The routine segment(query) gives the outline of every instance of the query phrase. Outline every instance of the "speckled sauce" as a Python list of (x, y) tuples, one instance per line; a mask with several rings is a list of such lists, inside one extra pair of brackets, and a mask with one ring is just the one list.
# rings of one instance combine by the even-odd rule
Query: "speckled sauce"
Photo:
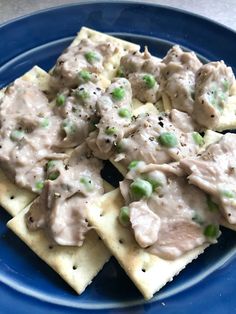
[[(175, 259), (187, 252), (205, 243), (215, 243), (219, 234), (219, 223), (221, 216), (230, 217), (229, 222), (234, 224), (233, 197), (219, 197), (192, 179), (188, 165), (193, 162), (197, 163), (208, 153), (201, 150), (205, 140), (199, 132), (204, 132), (206, 126), (212, 127), (217, 125), (235, 81), (232, 70), (222, 62), (211, 62), (205, 65), (201, 63), (194, 52), (185, 52), (178, 46), (173, 46), (162, 60), (151, 55), (146, 47), (144, 52), (129, 52), (121, 58), (119, 69), (107, 88), (100, 88), (99, 75), (104, 71), (104, 65), (117, 49), (116, 45), (104, 42), (95, 45), (90, 39), (82, 39), (79, 44), (69, 46), (58, 59), (55, 67), (51, 72), (51, 86), (54, 96), (53, 101), (35, 86), (18, 79), (6, 91), (1, 100), (0, 114), (2, 146), (0, 152), (0, 163), (17, 185), (28, 189), (40, 195), (26, 216), (27, 225), (32, 230), (43, 228), (56, 244), (81, 246), (89, 229), (86, 219), (86, 207), (90, 199), (104, 194), (100, 171), (102, 167), (102, 161), (111, 158), (122, 165), (128, 172), (124, 180), (119, 185), (128, 209), (128, 227), (133, 230), (137, 243), (146, 250), (165, 259)], [(133, 115), (132, 100), (135, 96), (143, 104), (168, 98), (170, 107), (166, 112), (148, 113)], [(218, 178), (222, 186), (229, 177), (229, 172), (223, 177), (219, 168)], [(217, 207), (217, 200), (222, 208), (216, 211), (210, 210)], [(205, 193), (214, 194), (213, 200)], [(229, 160), (233, 152), (229, 147)], [(212, 114), (216, 119), (210, 120)]]

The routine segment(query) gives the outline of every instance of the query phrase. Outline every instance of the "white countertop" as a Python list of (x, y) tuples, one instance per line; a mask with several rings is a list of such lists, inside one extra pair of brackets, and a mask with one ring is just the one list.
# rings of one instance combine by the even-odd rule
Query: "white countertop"
[[(225, 25), (235, 30), (236, 32), (236, 0), (169, 0), (163, 1), (165, 0), (149, 1), (144, 0), (140, 2), (146, 2), (159, 4), (166, 5), (193, 12), (209, 18)], [(52, 7), (70, 3), (78, 3), (83, 1), (49, 0), (42, 0), (44, 1), (36, 0), (0, 0), (0, 24), (9, 20), (13, 18), (39, 10), (46, 8)]]

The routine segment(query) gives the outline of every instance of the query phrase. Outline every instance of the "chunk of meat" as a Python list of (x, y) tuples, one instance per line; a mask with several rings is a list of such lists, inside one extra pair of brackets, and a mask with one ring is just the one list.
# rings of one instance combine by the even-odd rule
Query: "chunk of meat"
[(130, 220), (135, 237), (136, 240), (140, 246), (140, 247), (145, 248), (149, 246), (154, 244), (158, 239), (158, 237), (160, 226), (160, 218), (154, 213), (150, 210), (145, 202), (134, 202), (130, 204)]
[(142, 53), (139, 52), (127, 54), (121, 58), (121, 62), (120, 64), (121, 70), (124, 74), (126, 78), (130, 81), (132, 89), (133, 96), (142, 102), (149, 102), (156, 103), (160, 97), (158, 92), (159, 88), (159, 83), (160, 70), (163, 65), (158, 58), (154, 57), (148, 52), (147, 48), (144, 49), (146, 50)]
[[(220, 218), (219, 212), (214, 212), (209, 209), (207, 196), (199, 189), (189, 184), (183, 172), (177, 164), (159, 165), (145, 165), (143, 162), (141, 166), (130, 170), (126, 176), (125, 180), (120, 184), (120, 190), (130, 211), (130, 220), (136, 241), (141, 247), (146, 248), (151, 253), (165, 259), (175, 259), (187, 252), (205, 243), (215, 243), (219, 233), (218, 227)], [(132, 196), (132, 184), (137, 178), (148, 181), (153, 187), (153, 191), (151, 195), (142, 197), (138, 200), (133, 201)]]
[(198, 71), (196, 75), (196, 81), (195, 102), (193, 114), (193, 118), (201, 125), (208, 128), (213, 128), (217, 126), (220, 117), (223, 113), (225, 104), (228, 98), (230, 89), (232, 85), (235, 80), (231, 67), (227, 67), (223, 61), (218, 62), (213, 62), (203, 65)]
[[(192, 156), (197, 154), (200, 146), (194, 141), (193, 134), (194, 124), (192, 119), (185, 113), (172, 110), (169, 115), (166, 114), (141, 116), (136, 118), (127, 129), (124, 137), (118, 144), (119, 155), (118, 153), (114, 159), (118, 161), (126, 167), (133, 160), (142, 160), (148, 163), (156, 163), (161, 164), (179, 160), (185, 156)], [(164, 143), (160, 143), (160, 137), (166, 134), (174, 138), (172, 139), (176, 142), (168, 146)]]
[(81, 70), (85, 70), (91, 73), (91, 81), (95, 83), (98, 79), (98, 74), (102, 73), (104, 69), (104, 65), (111, 56), (117, 52), (117, 47), (109, 42), (105, 43), (95, 43), (88, 39), (84, 39), (77, 45), (68, 47), (62, 55), (58, 59), (52, 73), (52, 86), (57, 90), (65, 88), (74, 88), (78, 86), (81, 82), (80, 81), (79, 73)]
[(188, 158), (180, 161), (181, 167), (189, 173), (189, 182), (197, 186), (204, 191), (212, 195), (218, 204), (220, 205), (219, 208), (226, 219), (229, 223), (234, 224), (236, 223), (236, 149), (234, 143), (236, 143), (236, 134), (227, 133), (216, 143), (209, 146), (205, 152), (198, 158)]
[(97, 104), (97, 113), (100, 117), (100, 121), (97, 125), (98, 131), (96, 140), (96, 144), (94, 141), (95, 132), (93, 135), (93, 138), (88, 139), (88, 144), (93, 151), (96, 156), (100, 156), (105, 155), (107, 160), (108, 159), (115, 146), (114, 145), (123, 137), (124, 133), (126, 127), (130, 124), (132, 115), (132, 93), (130, 84), (128, 80), (124, 78), (115, 79), (104, 94), (98, 99)]
[(166, 94), (170, 100), (172, 108), (178, 109), (178, 110), (186, 112), (190, 114), (193, 112), (194, 104), (195, 82), (195, 75), (197, 71), (198, 71), (202, 64), (199, 60), (194, 52), (184, 52), (180, 47), (176, 45), (171, 48), (168, 52), (166, 56), (162, 61), (165, 66), (161, 69), (160, 90), (160, 94)]
[(96, 104), (102, 93), (102, 90), (94, 84), (90, 82), (82, 84), (75, 90), (66, 94), (59, 94), (65, 98), (64, 104), (60, 106), (55, 105), (54, 110), (55, 114), (60, 117), (61, 121), (61, 139), (56, 146), (61, 148), (66, 147), (71, 148), (79, 145), (85, 141), (89, 134), (94, 128), (94, 124), (97, 119), (96, 108)]
[(37, 182), (42, 182), (44, 179), (44, 173), (43, 168), (45, 163), (45, 159), (54, 158), (62, 158), (65, 154), (60, 154), (56, 157), (57, 153), (52, 151), (52, 146), (56, 144), (59, 140), (60, 122), (62, 121), (53, 115), (47, 99), (43, 92), (38, 89), (33, 83), (26, 81), (20, 78), (13, 83), (5, 92), (5, 96), (1, 99), (0, 116), (0, 125), (1, 123), (0, 138), (1, 143), (0, 150), (0, 163), (1, 167), (9, 178), (20, 186), (31, 190), (38, 193)]
[(82, 246), (86, 234), (90, 229), (86, 217), (86, 207), (89, 201), (95, 197), (103, 194), (103, 182), (100, 173), (102, 166), (102, 162), (91, 156), (91, 152), (83, 145), (75, 149), (68, 160), (57, 162), (54, 167), (50, 170), (50, 173), (58, 173), (57, 179), (51, 180), (47, 180), (38, 200), (31, 207), (25, 218), (28, 228), (35, 230), (42, 228), (47, 232), (56, 243), (61, 245)]

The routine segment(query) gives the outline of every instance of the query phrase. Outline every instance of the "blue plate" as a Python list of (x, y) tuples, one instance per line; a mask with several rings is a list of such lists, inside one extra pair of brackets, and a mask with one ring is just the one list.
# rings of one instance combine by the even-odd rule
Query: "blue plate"
[[(83, 295), (78, 296), (44, 263), (34, 254), (12, 233), (4, 226), (11, 217), (0, 208), (0, 312), (4, 314), (13, 313), (53, 313), (90, 313), (96, 311), (100, 313), (163, 313), (167, 314), (176, 313), (187, 314), (210, 313), (218, 314), (236, 312), (235, 288), (236, 284), (236, 234), (224, 228), (218, 244), (211, 247), (195, 261), (188, 266), (177, 278), (163, 289), (149, 302), (145, 302), (137, 290), (113, 258), (99, 274)], [(148, 45), (153, 54), (162, 57), (173, 43), (177, 43), (189, 49), (196, 51), (203, 59), (218, 60), (222, 59), (236, 70), (236, 34), (232, 31), (208, 20), (192, 14), (162, 6), (137, 3), (117, 2), (91, 2), (54, 8), (33, 14), (10, 22), (0, 27), (0, 87), (4, 86), (28, 70), (36, 64), (47, 70), (54, 64), (57, 57), (70, 42), (81, 26), (88, 26), (102, 32), (106, 32), (142, 45)]]

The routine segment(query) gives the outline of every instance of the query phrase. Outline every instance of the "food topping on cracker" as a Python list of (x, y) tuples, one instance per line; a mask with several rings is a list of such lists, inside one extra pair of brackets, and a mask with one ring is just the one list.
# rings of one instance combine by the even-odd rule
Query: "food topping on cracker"
[(52, 82), (54, 86), (57, 90), (65, 88), (75, 88), (82, 83), (89, 81), (95, 82), (99, 80), (98, 75), (102, 73), (104, 69), (104, 64), (108, 61), (110, 57), (117, 53), (118, 49), (115, 44), (107, 42), (95, 43), (89, 39), (82, 39), (78, 45), (72, 45), (65, 50), (65, 51), (58, 59), (52, 73)]
[(131, 88), (130, 84), (128, 80), (124, 78), (119, 78), (114, 80), (104, 94), (98, 99), (97, 104), (97, 115), (100, 120), (99, 121), (96, 126), (98, 130), (92, 134), (88, 139), (87, 142), (90, 147), (95, 155), (102, 159), (108, 159), (114, 151), (116, 144), (123, 138), (125, 131), (126, 127), (131, 123), (132, 111), (132, 95)]
[(217, 62), (211, 62), (202, 66), (196, 74), (195, 101), (194, 109), (192, 115), (195, 120), (200, 124), (207, 128), (216, 128), (220, 121), (220, 116), (224, 115), (225, 108), (228, 98), (230, 94), (230, 90), (235, 80), (233, 72), (231, 68), (226, 66), (223, 61)]
[(214, 200), (218, 205), (215, 205), (229, 223), (236, 224), (236, 148), (234, 143), (236, 142), (236, 135), (231, 133), (227, 133), (218, 141), (210, 145), (198, 158), (188, 158), (181, 160), (180, 165), (189, 174), (188, 178), (190, 183), (193, 184), (212, 196)]
[(90, 199), (104, 194), (103, 181), (100, 175), (100, 171), (102, 167), (102, 162), (92, 156), (90, 151), (85, 144), (74, 150), (69, 159), (62, 161), (49, 161), (47, 165), (47, 171), (48, 179), (46, 180), (39, 198), (32, 205), (26, 215), (26, 222), (29, 229), (34, 230), (43, 228), (48, 235), (58, 244), (63, 245), (82, 246), (87, 232), (91, 229), (86, 218), (86, 208)]
[(209, 208), (209, 203), (207, 195), (195, 186), (189, 184), (185, 174), (179, 167), (177, 163), (165, 165), (157, 165), (151, 164), (147, 165), (142, 161), (136, 163), (133, 161), (129, 167), (130, 169), (125, 178), (120, 184), (120, 190), (125, 201), (126, 209), (124, 214), (124, 207), (121, 208), (120, 217), (129, 216), (130, 222), (130, 226), (133, 230), (135, 238), (140, 247), (147, 249), (151, 254), (155, 254), (164, 259), (175, 259), (187, 252), (205, 243), (215, 243), (217, 238), (220, 234), (219, 229), (219, 222), (220, 214), (218, 210), (214, 211)]
[(125, 76), (130, 82), (132, 88), (133, 96), (142, 102), (147, 102), (156, 103), (160, 97), (159, 92), (158, 94), (159, 89), (160, 69), (164, 66), (159, 59), (151, 55), (146, 47), (143, 53), (139, 52), (131, 53), (127, 54), (121, 58), (120, 69), (119, 75)]
[(117, 144), (117, 148), (115, 154), (115, 160), (127, 167), (132, 160), (142, 160), (148, 163), (155, 163), (159, 164), (173, 162), (171, 161), (179, 160), (185, 156), (192, 156), (198, 153), (200, 146), (194, 139), (195, 130), (195, 124), (190, 116), (186, 113), (174, 109), (170, 113), (150, 114), (142, 114), (136, 117), (134, 117), (132, 122), (125, 132), (124, 137)]
[[(110, 256), (104, 242), (146, 298), (150, 297), (177, 274), (209, 245), (216, 242), (221, 233), (218, 226), (225, 220), (230, 228), (236, 223), (235, 150), (236, 135), (230, 133), (223, 135), (209, 130), (225, 130), (236, 127), (236, 106), (235, 79), (231, 68), (226, 66), (223, 61), (202, 64), (194, 52), (185, 52), (178, 46), (173, 46), (162, 60), (151, 55), (146, 47), (142, 53), (139, 46), (83, 27), (77, 37), (58, 59), (49, 75), (36, 67), (3, 90), (0, 97), (0, 167), (6, 175), (1, 177), (3, 190), (18, 192), (9, 199), (13, 199), (22, 192), (24, 196), (22, 204), (29, 204), (36, 193), (40, 196), (8, 224), (37, 254), (51, 266), (80, 294), (88, 285)], [(117, 190), (109, 193), (104, 193), (104, 182), (100, 173), (106, 160), (110, 160), (124, 176)], [(113, 169), (108, 173), (103, 173), (105, 179), (113, 181)], [(45, 245), (49, 249), (55, 248), (55, 261), (52, 253), (45, 254)], [(86, 277), (83, 267), (78, 270), (80, 264), (89, 268)], [(2, 205), (10, 203), (1, 199)], [(63, 265), (68, 262), (69, 270)]]

